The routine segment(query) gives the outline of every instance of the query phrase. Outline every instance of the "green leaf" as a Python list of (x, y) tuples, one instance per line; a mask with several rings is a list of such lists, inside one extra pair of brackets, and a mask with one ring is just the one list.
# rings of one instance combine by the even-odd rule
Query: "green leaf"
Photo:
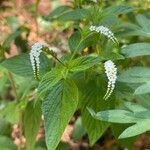
[(80, 116), (76, 121), (74, 125), (74, 129), (72, 134), (72, 138), (75, 140), (78, 140), (82, 138), (84, 134), (85, 136), (86, 132), (84, 128), (83, 129), (82, 120)]
[(63, 74), (64, 70), (63, 68), (59, 69), (61, 68), (55, 68), (53, 69), (44, 75), (42, 79), (39, 84), (38, 90), (41, 95), (43, 93), (50, 89), (55, 85), (63, 78)]
[(85, 128), (89, 138), (90, 145), (92, 146), (104, 133), (108, 127), (109, 125), (109, 123), (94, 119), (88, 112), (87, 107), (91, 107), (95, 110), (98, 111), (107, 109), (112, 107), (113, 103), (113, 100), (112, 103), (108, 103), (108, 102), (103, 100), (103, 96), (104, 92), (101, 85), (102, 83), (97, 84), (98, 82), (96, 77), (92, 76), (90, 76), (91, 81), (90, 79), (88, 82), (83, 79), (78, 83), (82, 85), (82, 86), (80, 90), (81, 94), (80, 101), (81, 113), (82, 117), (82, 121), (84, 128)]
[(71, 21), (82, 20), (88, 17), (89, 15), (89, 11), (86, 9), (77, 9), (75, 10), (69, 11), (65, 13), (64, 13), (57, 18), (58, 20), (63, 21)]
[(35, 143), (37, 134), (39, 129), (41, 118), (41, 106), (40, 102), (38, 102), (35, 104), (34, 105), (34, 101), (32, 101), (28, 103), (24, 113), (24, 121), (23, 119), (24, 125), (23, 123), (24, 127), (24, 132), (26, 139), (26, 150), (34, 150)]
[(102, 61), (103, 59), (101, 57), (93, 56), (83, 56), (81, 57), (80, 57), (71, 61), (69, 64), (68, 69), (69, 67), (69, 70), (74, 72), (75, 71), (82, 71), (92, 67), (92, 66), (96, 65)]
[(138, 135), (145, 132), (150, 130), (150, 120), (146, 120), (144, 121), (140, 122), (142, 121), (138, 122), (136, 122), (138, 123), (130, 127), (125, 130), (124, 131), (119, 137), (119, 139), (126, 138)]
[(150, 93), (150, 82), (146, 83), (140, 86), (135, 90), (134, 94), (137, 95)]
[(69, 80), (63, 80), (59, 82), (49, 90), (49, 94), (45, 99), (43, 102), (42, 110), (44, 115), (45, 126), (46, 136), (46, 141), (48, 150), (55, 150), (60, 140), (62, 134), (68, 122), (74, 113), (77, 107), (78, 101), (78, 90), (74, 82)]
[(97, 113), (93, 113), (91, 109), (92, 108), (88, 108), (89, 111), (94, 118), (101, 120), (110, 122), (115, 123), (136, 123), (139, 119), (140, 118), (135, 118), (132, 113), (132, 112), (124, 110), (118, 110), (120, 109), (116, 110), (118, 109), (114, 110), (102, 111)]
[(136, 44), (132, 44), (127, 46), (123, 48), (122, 49), (122, 54), (124, 54), (126, 58), (134, 57), (139, 56), (150, 55), (150, 44), (148, 43), (134, 43)]
[(134, 67), (132, 68), (127, 69), (129, 70), (124, 71), (119, 75), (118, 80), (118, 81), (122, 82), (131, 83), (141, 83), (150, 81), (150, 68), (146, 67)]
[(81, 35), (80, 32), (76, 31), (78, 32), (76, 32), (73, 34), (72, 35), (69, 39), (69, 47), (71, 51), (75, 51), (79, 44), (81, 39)]
[(108, 7), (103, 10), (103, 13), (117, 15), (121, 14), (125, 14), (133, 11), (133, 8), (131, 6), (125, 5), (119, 5), (117, 6), (116, 5)]
[(140, 14), (136, 16), (136, 19), (138, 23), (142, 28), (145, 32), (149, 32), (150, 34), (150, 27), (149, 29), (150, 24), (150, 20), (143, 15)]
[(83, 49), (96, 44), (98, 40), (99, 36), (100, 35), (94, 32), (91, 32), (83, 36), (82, 37), (82, 38), (76, 49), (78, 52), (81, 52)]
[(60, 6), (58, 7), (52, 11), (49, 15), (44, 18), (48, 20), (56, 19), (62, 15), (63, 14), (71, 10), (71, 7), (67, 6)]
[[(90, 108), (88, 108), (89, 111), (94, 118), (97, 119), (110, 122), (117, 123), (135, 123), (135, 124), (131, 126), (124, 130), (122, 134), (118, 137), (121, 138), (125, 138), (135, 136), (142, 133), (150, 130), (150, 125), (149, 127), (150, 119), (150, 111), (142, 107), (137, 105), (138, 104), (131, 103), (125, 103), (126, 107), (133, 111), (132, 112), (130, 111), (118, 109), (114, 110), (103, 111), (96, 113)], [(131, 106), (129, 105), (131, 104)]]
[(124, 149), (127, 148), (128, 149), (132, 149), (133, 148), (133, 144), (134, 144), (137, 138), (138, 137), (131, 137), (127, 139), (118, 139), (119, 135), (127, 128), (131, 125), (129, 124), (112, 124), (111, 127), (113, 134), (114, 135), (116, 140), (117, 140), (117, 142), (119, 145), (120, 146), (124, 147)]
[(142, 111), (147, 111), (147, 109), (140, 105), (134, 103), (128, 102), (126, 102), (125, 104), (125, 108), (126, 107), (133, 112), (142, 112), (140, 111), (144, 112)]
[[(149, 28), (150, 24), (150, 20), (142, 15), (138, 15), (136, 18), (137, 21), (139, 25), (137, 25), (130, 23), (126, 23), (124, 22), (121, 24), (120, 25), (121, 28), (119, 29), (123, 30), (121, 32), (121, 36), (141, 36), (149, 38), (150, 36), (150, 30)], [(121, 29), (125, 28), (124, 29), (124, 30)]]
[[(33, 76), (33, 72), (30, 60), (29, 53), (22, 53), (22, 54), (12, 57), (8, 59), (7, 59), (1, 63), (2, 66), (6, 68), (11, 72), (17, 75), (25, 77), (29, 77)], [(50, 66), (51, 64), (47, 57), (43, 55), (41, 55), (40, 60), (41, 61), (40, 68), (40, 76), (41, 76), (50, 69)]]

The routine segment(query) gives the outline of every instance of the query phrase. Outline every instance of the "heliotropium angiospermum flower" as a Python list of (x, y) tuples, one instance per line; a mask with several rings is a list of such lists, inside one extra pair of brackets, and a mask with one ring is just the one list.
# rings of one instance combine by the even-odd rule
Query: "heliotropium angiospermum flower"
[(110, 60), (109, 60), (105, 62), (104, 65), (106, 75), (108, 79), (108, 82), (107, 89), (106, 93), (104, 97), (105, 100), (109, 98), (111, 95), (115, 87), (115, 85), (117, 77), (117, 69), (115, 64)]
[(101, 26), (97, 26), (91, 25), (90, 28), (91, 31), (94, 31), (102, 34), (106, 36), (110, 39), (115, 43), (118, 43), (118, 41), (116, 37), (114, 35), (112, 31), (108, 28), (102, 25)]
[(40, 61), (40, 57), (39, 59), (41, 52), (42, 54), (42, 49), (45, 45), (46, 46), (48, 45), (44, 42), (37, 42), (33, 44), (30, 52), (30, 59), (31, 63), (35, 78), (38, 78), (39, 76)]

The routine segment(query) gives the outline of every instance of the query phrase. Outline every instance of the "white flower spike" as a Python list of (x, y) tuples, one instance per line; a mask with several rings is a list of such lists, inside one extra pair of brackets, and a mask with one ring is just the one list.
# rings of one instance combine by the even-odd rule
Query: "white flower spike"
[(104, 65), (106, 75), (108, 79), (108, 82), (106, 94), (104, 95), (104, 99), (107, 100), (111, 95), (115, 87), (115, 85), (117, 77), (117, 69), (114, 63), (110, 60), (109, 60), (105, 62)]
[(40, 63), (40, 57), (39, 59), (41, 52), (42, 54), (42, 50), (43, 46), (47, 46), (48, 45), (44, 42), (37, 42), (33, 44), (32, 47), (31, 51), (30, 52), (30, 59), (32, 67), (34, 73), (34, 77), (36, 78), (39, 77), (39, 73)]
[(102, 26), (97, 26), (91, 25), (89, 29), (92, 31), (95, 31), (102, 34), (106, 36), (110, 39), (115, 43), (118, 43), (118, 41), (116, 37), (115, 37), (113, 33), (110, 29), (106, 27), (101, 25)]

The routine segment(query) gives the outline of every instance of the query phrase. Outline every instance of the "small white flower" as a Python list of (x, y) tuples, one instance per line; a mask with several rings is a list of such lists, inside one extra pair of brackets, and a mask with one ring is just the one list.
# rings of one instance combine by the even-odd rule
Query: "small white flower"
[(114, 90), (117, 77), (117, 69), (114, 63), (110, 60), (109, 60), (105, 62), (104, 65), (106, 75), (108, 79), (108, 82), (106, 94), (105, 93), (104, 98), (105, 100), (109, 98), (113, 91)]
[(110, 29), (106, 27), (101, 25), (102, 26), (97, 26), (91, 25), (89, 29), (92, 31), (95, 31), (102, 34), (106, 36), (110, 39), (115, 43), (118, 43), (118, 41), (116, 37), (115, 37), (113, 33)]
[(35, 78), (37, 78), (39, 75), (40, 61), (40, 57), (39, 59), (41, 52), (42, 54), (42, 50), (43, 46), (47, 46), (48, 45), (44, 42), (37, 42), (33, 44), (32, 47), (32, 48), (30, 52), (30, 59), (31, 63)]

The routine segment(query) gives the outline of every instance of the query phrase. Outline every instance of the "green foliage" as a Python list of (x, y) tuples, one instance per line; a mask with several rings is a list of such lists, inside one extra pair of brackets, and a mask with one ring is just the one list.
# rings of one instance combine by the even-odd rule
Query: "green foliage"
[(124, 54), (126, 58), (130, 58), (138, 56), (143, 56), (150, 55), (150, 44), (148, 43), (134, 43), (136, 44), (132, 44), (127, 46), (122, 49), (122, 54)]
[(41, 106), (39, 102), (35, 104), (33, 103), (35, 102), (29, 102), (27, 106), (26, 107), (24, 114), (24, 118), (23, 123), (24, 127), (24, 131), (26, 139), (26, 149), (29, 150), (34, 150), (34, 146), (36, 141), (36, 138), (40, 124), (41, 118), (41, 111), (40, 106)]
[(103, 97), (102, 92), (104, 95), (103, 90), (103, 89), (97, 85), (96, 84), (94, 80), (92, 80), (88, 82), (90, 83), (84, 84), (84, 89), (83, 94), (81, 100), (81, 110), (83, 125), (85, 128), (87, 132), (89, 137), (91, 147), (100, 137), (101, 137), (109, 126), (109, 124), (108, 123), (97, 120), (94, 119), (88, 112), (86, 108), (88, 107), (92, 107), (95, 111), (104, 110), (110, 107), (113, 103), (110, 104), (103, 100)]
[[(23, 53), (23, 54), (9, 58), (10, 59), (7, 59), (1, 63), (2, 66), (6, 68), (10, 71), (17, 75), (25, 77), (32, 77), (33, 75), (32, 67), (31, 65), (30, 58), (28, 53)], [(48, 60), (46, 56), (42, 55), (41, 56), (40, 58), (42, 62), (41, 67), (41, 73), (42, 71), (41, 75), (42, 75), (49, 70), (51, 66), (50, 61), (51, 60)]]
[[(28, 10), (32, 12), (33, 19), (36, 23), (36, 28), (37, 32), (35, 37), (44, 40), (51, 45), (40, 45), (40, 40), (32, 48), (35, 57), (32, 59), (29, 54), (29, 44), (36, 40), (30, 41), (30, 34), (34, 34), (31, 28), (20, 24), (19, 16), (7, 17), (6, 21), (10, 26), (12, 33), (5, 38), (0, 46), (0, 141), (0, 149), (16, 150), (17, 149), (10, 138), (10, 126), (14, 124), (21, 124), (22, 129), (22, 133), (26, 138), (26, 143), (25, 148), (28, 150), (55, 150), (69, 149), (68, 145), (60, 142), (61, 137), (69, 121), (74, 115), (77, 119), (72, 136), (74, 140), (80, 139), (84, 136), (89, 139), (89, 145), (93, 146), (110, 128), (117, 141), (122, 144), (125, 148), (131, 149), (136, 136), (150, 130), (150, 105), (149, 101), (150, 97), (150, 71), (149, 64), (150, 46), (149, 42), (150, 34), (150, 18), (149, 13), (144, 10), (128, 5), (133, 2), (110, 1), (104, 2), (89, 0), (84, 0), (74, 1), (67, 6), (60, 6), (55, 9), (46, 16), (41, 16), (37, 9), (40, 1), (39, 0)], [(45, 138), (36, 143), (36, 136), (38, 132), (41, 120), (41, 116), (44, 116)], [(11, 51), (11, 47), (14, 43), (16, 47), (18, 55), (13, 57), (7, 58)], [(112, 64), (105, 65), (108, 60), (113, 61), (117, 70), (117, 78), (112, 79), (114, 74)], [(105, 27), (104, 30), (90, 31), (90, 25)], [(33, 79), (35, 73), (39, 68), (39, 77), (37, 80)], [(111, 94), (108, 100), (104, 100), (104, 95), (110, 91)], [(120, 43), (114, 44), (112, 40), (113, 35)], [(44, 29), (42, 21), (49, 27)], [(49, 37), (49, 33), (48, 29), (50, 29), (50, 38), (44, 38)], [(76, 116), (76, 110), (80, 114)], [(112, 69), (107, 72), (108, 67)], [(110, 79), (111, 81), (113, 85), (110, 85)], [(112, 91), (108, 90), (112, 87)], [(41, 47), (39, 51), (38, 46)]]
[(45, 121), (46, 140), (48, 150), (55, 150), (60, 140), (62, 134), (64, 130), (70, 119), (74, 113), (77, 107), (78, 101), (78, 90), (74, 82), (70, 80), (63, 80), (59, 82), (49, 90), (49, 94), (45, 97), (42, 107), (43, 112)]
[[(96, 113), (90, 108), (88, 108), (89, 111), (92, 116), (97, 119), (110, 122), (117, 123), (132, 123), (135, 124), (131, 126), (124, 130), (119, 137), (120, 139), (122, 138), (126, 138), (130, 137), (135, 136), (142, 133), (150, 130), (149, 124), (150, 122), (150, 116), (149, 118), (150, 111), (147, 109), (129, 102), (125, 105), (129, 110), (125, 110), (117, 109), (113, 110), (101, 111), (97, 113)], [(141, 115), (142, 113), (142, 117)]]

